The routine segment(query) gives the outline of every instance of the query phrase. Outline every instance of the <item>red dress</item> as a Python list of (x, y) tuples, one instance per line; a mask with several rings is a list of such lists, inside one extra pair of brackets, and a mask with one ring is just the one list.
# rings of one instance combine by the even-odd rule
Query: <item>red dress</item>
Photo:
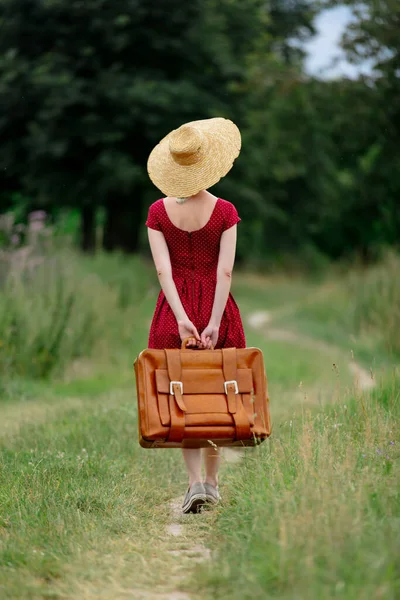
[[(173, 278), (183, 306), (189, 318), (195, 325), (200, 334), (208, 325), (213, 306), (216, 284), (216, 278), (221, 236), (224, 231), (240, 221), (236, 208), (228, 201), (218, 198), (210, 218), (206, 225), (200, 229), (192, 232), (187, 232), (175, 226), (171, 221), (166, 211), (163, 198), (150, 205), (146, 226), (163, 233), (169, 249)], [(167, 301), (163, 291), (159, 295), (151, 326), (148, 347), (159, 349), (181, 347), (181, 341), (175, 316)], [(234, 299), (230, 293), (220, 325), (218, 342), (215, 348), (230, 347), (242, 348), (246, 346), (244, 331), (239, 309)]]

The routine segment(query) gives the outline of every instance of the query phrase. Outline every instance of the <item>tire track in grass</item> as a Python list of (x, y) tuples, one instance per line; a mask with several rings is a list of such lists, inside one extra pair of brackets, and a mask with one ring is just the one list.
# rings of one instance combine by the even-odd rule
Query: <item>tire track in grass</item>
[[(166, 528), (166, 534), (171, 540), (171, 548), (168, 553), (177, 559), (177, 564), (171, 573), (170, 586), (176, 585), (176, 591), (170, 591), (163, 594), (155, 592), (149, 595), (141, 596), (140, 600), (183, 600), (193, 600), (199, 596), (178, 590), (185, 587), (185, 582), (190, 580), (190, 572), (195, 565), (209, 561), (211, 557), (211, 551), (206, 545), (203, 536), (198, 537), (196, 530), (201, 530), (195, 520), (201, 518), (202, 520), (207, 519), (210, 527), (211, 512), (205, 511), (200, 515), (182, 515), (181, 510), (181, 497), (171, 499), (169, 506), (172, 519)], [(273, 314), (267, 311), (257, 311), (248, 316), (247, 321), (250, 327), (263, 333), (265, 337), (271, 340), (287, 341), (327, 353), (340, 352), (339, 348), (306, 336), (300, 335), (293, 331), (284, 329), (273, 328), (271, 324), (273, 320)], [(372, 389), (375, 385), (375, 381), (370, 373), (355, 361), (353, 360), (347, 363), (347, 367), (353, 376), (354, 386), (361, 390)], [(223, 448), (223, 459), (226, 465), (239, 463), (244, 454), (240, 449), (232, 448)]]
[[(165, 529), (165, 538), (169, 547), (168, 555), (174, 559), (174, 564), (171, 568), (169, 581), (164, 583), (168, 591), (163, 591), (157, 588), (148, 593), (142, 590), (138, 600), (194, 600), (200, 597), (194, 592), (180, 591), (186, 587), (186, 582), (190, 582), (193, 568), (201, 564), (211, 560), (211, 549), (206, 546), (206, 537), (212, 525), (213, 515), (213, 509), (205, 509), (199, 514), (182, 514), (182, 495), (171, 499), (169, 503), (170, 520)], [(222, 455), (223, 465), (235, 464), (241, 460), (243, 454), (240, 449), (232, 448), (222, 448)]]
[[(267, 339), (287, 342), (298, 343), (305, 347), (312, 349), (316, 349), (327, 353), (340, 352), (339, 348), (335, 346), (319, 340), (300, 334), (289, 329), (275, 328), (270, 324), (273, 322), (273, 313), (269, 311), (258, 311), (250, 314), (247, 318), (248, 325), (253, 329), (262, 332)], [(353, 376), (353, 383), (355, 388), (364, 391), (368, 391), (375, 387), (376, 383), (372, 372), (368, 371), (353, 359), (347, 362), (347, 367), (349, 371)]]

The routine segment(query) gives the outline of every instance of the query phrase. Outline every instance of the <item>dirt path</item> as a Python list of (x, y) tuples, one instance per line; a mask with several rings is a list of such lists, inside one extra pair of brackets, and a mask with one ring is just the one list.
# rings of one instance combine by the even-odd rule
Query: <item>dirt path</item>
[[(338, 348), (325, 342), (300, 334), (289, 329), (275, 328), (273, 326), (274, 313), (267, 311), (257, 311), (248, 316), (247, 321), (250, 327), (256, 330), (262, 331), (267, 339), (299, 343), (304, 347), (315, 349), (329, 353), (340, 350)], [(366, 391), (372, 389), (376, 383), (373, 374), (360, 365), (353, 359), (347, 363), (347, 367), (353, 376), (354, 388)]]
[[(165, 586), (165, 591), (155, 590), (140, 593), (137, 600), (195, 600), (200, 597), (195, 593), (178, 591), (185, 587), (191, 572), (196, 565), (211, 560), (211, 551), (206, 545), (206, 539), (196, 523), (196, 518), (191, 515), (183, 515), (181, 511), (182, 496), (171, 500), (169, 504), (170, 512), (170, 520), (165, 532), (169, 556), (175, 558), (169, 579)], [(248, 316), (247, 321), (250, 327), (263, 332), (266, 338), (272, 340), (287, 341), (300, 344), (304, 347), (316, 348), (323, 352), (330, 353), (338, 349), (324, 342), (300, 335), (293, 331), (273, 327), (273, 314), (266, 311), (257, 311)], [(354, 386), (361, 390), (368, 390), (375, 386), (375, 381), (368, 371), (354, 361), (350, 361), (347, 366), (353, 376)], [(223, 459), (226, 464), (234, 464), (240, 462), (243, 455), (241, 451), (233, 448), (223, 448)], [(212, 519), (212, 514), (205, 512), (202, 517), (202, 521)]]
[[(169, 504), (170, 514), (170, 521), (165, 530), (166, 541), (169, 547), (168, 554), (174, 559), (169, 580), (165, 585), (166, 590), (141, 591), (138, 596), (138, 600), (196, 600), (200, 597), (194, 593), (179, 591), (186, 583), (194, 567), (209, 560), (211, 556), (211, 550), (206, 546), (204, 525), (209, 525), (213, 518), (212, 511), (206, 510), (202, 512), (201, 519), (202, 523), (199, 523), (199, 517), (195, 515), (184, 515), (181, 510), (183, 495), (171, 500)], [(222, 452), (222, 459), (225, 464), (234, 464), (240, 461), (242, 457), (241, 449), (224, 448)]]

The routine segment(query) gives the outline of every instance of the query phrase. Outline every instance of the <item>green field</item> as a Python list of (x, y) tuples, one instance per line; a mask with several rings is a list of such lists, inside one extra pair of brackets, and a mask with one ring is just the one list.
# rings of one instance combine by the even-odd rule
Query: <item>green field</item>
[(235, 275), (234, 292), (245, 319), (248, 345), (260, 346), (264, 353), (270, 389), (273, 435), (269, 441), (242, 454), (225, 453), (221, 485), (223, 502), (215, 511), (182, 517), (177, 508), (187, 485), (180, 451), (144, 450), (138, 446), (136, 405), (132, 361), (144, 346), (158, 288), (152, 268), (142, 261), (113, 256), (86, 258), (61, 253), (51, 270), (46, 261), (28, 282), (24, 276), (3, 290), (0, 302), (0, 465), (0, 599), (9, 599), (222, 599), (273, 598), (286, 599), (397, 599), (400, 595), (400, 532), (399, 437), (400, 389), (397, 336), (399, 284), (393, 277), (395, 258), (366, 274), (332, 275), (316, 283), (294, 278)]

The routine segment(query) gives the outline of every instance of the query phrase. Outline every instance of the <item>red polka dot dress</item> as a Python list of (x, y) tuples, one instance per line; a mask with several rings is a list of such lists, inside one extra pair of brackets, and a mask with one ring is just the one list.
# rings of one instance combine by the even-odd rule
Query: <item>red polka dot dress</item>
[[(163, 233), (169, 249), (173, 278), (183, 306), (188, 316), (200, 333), (207, 327), (212, 311), (216, 286), (217, 267), (222, 233), (240, 221), (236, 208), (228, 201), (218, 198), (210, 218), (204, 228), (191, 232), (187, 232), (175, 226), (170, 219), (166, 211), (163, 198), (150, 205), (146, 226)], [(172, 348), (179, 348), (181, 344), (176, 318), (168, 303), (163, 291), (159, 295), (151, 326), (148, 347), (157, 349)], [(244, 331), (239, 309), (232, 295), (230, 293), (221, 322), (218, 342), (216, 348), (231, 347), (242, 348), (246, 346)]]

